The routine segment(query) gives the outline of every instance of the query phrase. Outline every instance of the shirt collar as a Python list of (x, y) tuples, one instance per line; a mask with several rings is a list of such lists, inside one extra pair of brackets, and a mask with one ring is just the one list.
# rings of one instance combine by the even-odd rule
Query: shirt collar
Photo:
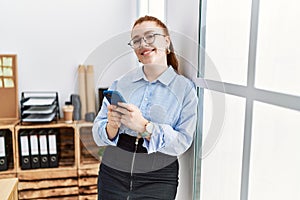
[[(157, 80), (158, 81), (165, 85), (168, 85), (176, 75), (176, 73), (173, 68), (172, 66), (169, 66), (167, 70), (160, 75)], [(147, 80), (143, 71), (143, 67), (138, 67), (138, 68), (132, 80), (132, 82), (134, 82), (138, 81), (142, 79)]]

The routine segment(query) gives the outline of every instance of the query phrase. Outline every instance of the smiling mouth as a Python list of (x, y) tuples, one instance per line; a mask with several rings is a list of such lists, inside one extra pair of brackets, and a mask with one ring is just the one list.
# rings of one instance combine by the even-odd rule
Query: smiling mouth
[(146, 50), (141, 53), (141, 55), (147, 55), (156, 50), (154, 49), (149, 49), (151, 50)]

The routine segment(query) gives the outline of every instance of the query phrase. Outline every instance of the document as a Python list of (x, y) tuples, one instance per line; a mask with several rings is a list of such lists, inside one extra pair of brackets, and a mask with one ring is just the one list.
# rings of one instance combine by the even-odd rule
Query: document
[(52, 112), (56, 109), (56, 105), (52, 105), (48, 106), (33, 106), (28, 109), (23, 111), (23, 114), (47, 114), (54, 113)]
[(31, 98), (22, 104), (25, 106), (41, 106), (52, 105), (54, 103), (55, 99), (53, 96), (53, 98), (52, 97), (48, 98)]
[(32, 114), (23, 119), (24, 122), (48, 122), (52, 121), (55, 117), (56, 113), (54, 112), (55, 113), (47, 114)]

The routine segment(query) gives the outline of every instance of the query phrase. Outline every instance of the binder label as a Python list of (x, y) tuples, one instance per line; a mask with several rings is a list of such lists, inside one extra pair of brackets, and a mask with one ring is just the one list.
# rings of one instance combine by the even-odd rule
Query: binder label
[(46, 135), (40, 135), (40, 154), (42, 155), (46, 155), (48, 154), (47, 143), (47, 139)]
[(20, 137), (21, 145), (21, 155), (24, 156), (29, 156), (29, 152), (28, 137), (26, 136), (22, 136)]
[(36, 135), (31, 135), (30, 138), (31, 150), (31, 154), (33, 155), (37, 155), (39, 154), (38, 147), (38, 139)]
[(48, 136), (49, 142), (49, 153), (52, 154), (57, 154), (56, 143), (56, 135), (50, 135)]
[(5, 142), (4, 137), (0, 137), (0, 157), (4, 157), (5, 155)]

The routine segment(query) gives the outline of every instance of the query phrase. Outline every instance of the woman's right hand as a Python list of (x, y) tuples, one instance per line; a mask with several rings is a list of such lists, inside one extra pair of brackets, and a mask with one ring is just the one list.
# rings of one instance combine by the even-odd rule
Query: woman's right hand
[(108, 120), (107, 124), (106, 129), (109, 139), (113, 139), (116, 136), (121, 125), (121, 114), (119, 112), (113, 111), (118, 107), (114, 105), (108, 105), (108, 111), (107, 116)]

